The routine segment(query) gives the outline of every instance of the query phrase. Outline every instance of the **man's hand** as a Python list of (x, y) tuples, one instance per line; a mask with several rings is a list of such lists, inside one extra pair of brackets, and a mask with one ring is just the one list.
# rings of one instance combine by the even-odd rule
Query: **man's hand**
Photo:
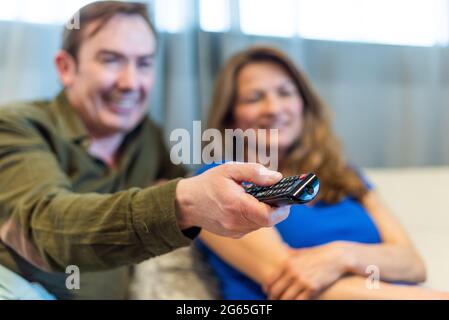
[(337, 241), (317, 247), (300, 249), (291, 249), (291, 255), (287, 260), (283, 268), (269, 280), (264, 289), (269, 299), (293, 300), (312, 299), (330, 286), (344, 275), (347, 271), (347, 266), (344, 251)]
[(280, 208), (276, 210), (266, 204), (260, 202), (255, 198), (245, 192), (240, 182), (249, 182), (259, 185), (271, 185), (279, 181), (283, 176), (278, 172), (269, 170), (259, 164), (253, 163), (242, 163), (230, 162), (211, 169), (198, 176), (181, 180), (178, 184), (176, 191), (176, 202), (178, 223), (181, 229), (193, 226), (201, 227), (213, 233), (234, 238), (239, 238), (248, 233), (263, 227), (270, 227), (283, 220), (287, 217), (289, 212), (288, 208)]

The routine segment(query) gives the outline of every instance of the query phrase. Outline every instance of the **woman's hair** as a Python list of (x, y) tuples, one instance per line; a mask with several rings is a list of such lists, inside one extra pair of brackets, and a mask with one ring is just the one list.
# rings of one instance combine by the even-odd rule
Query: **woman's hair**
[(305, 76), (284, 53), (274, 48), (262, 46), (256, 46), (240, 52), (231, 57), (223, 67), (216, 80), (211, 103), (208, 123), (208, 127), (220, 130), (223, 134), (225, 129), (234, 127), (234, 111), (237, 98), (237, 77), (243, 67), (252, 63), (266, 62), (273, 63), (284, 69), (293, 81), (304, 103), (302, 133), (288, 151), (284, 159), (282, 158), (280, 171), (285, 175), (295, 175), (305, 172), (313, 172), (320, 178), (320, 192), (317, 199), (330, 203), (336, 203), (344, 197), (349, 195), (359, 200), (369, 191), (355, 170), (349, 166), (344, 157), (340, 143), (332, 131), (327, 108), (312, 88)]

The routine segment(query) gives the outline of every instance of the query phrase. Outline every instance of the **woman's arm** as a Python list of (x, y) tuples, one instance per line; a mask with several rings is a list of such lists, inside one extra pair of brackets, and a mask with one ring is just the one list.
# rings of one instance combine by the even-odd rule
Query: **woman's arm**
[(401, 281), (417, 283), (425, 281), (426, 277), (425, 265), (405, 231), (397, 219), (388, 210), (374, 191), (370, 191), (361, 202), (374, 221), (379, 231), (382, 240), (382, 244), (364, 244), (352, 242), (338, 242), (345, 254), (347, 266), (349, 273), (365, 276), (367, 267), (373, 265), (379, 268), (380, 274), (380, 279), (388, 281)]
[[(288, 252), (289, 250), (283, 242), (274, 228), (263, 229), (253, 232), (238, 240), (221, 237), (203, 230), (200, 236), (202, 240), (224, 260), (260, 284), (264, 284), (267, 278), (282, 268), (289, 256)], [(367, 277), (353, 275), (341, 278), (317, 296), (317, 298), (326, 300), (343, 299), (449, 299), (449, 293), (442, 292), (430, 289), (414, 286), (404, 286), (391, 284), (380, 281), (378, 288), (373, 288), (369, 286)]]
[(361, 276), (348, 276), (340, 279), (330, 287), (319, 295), (317, 299), (328, 300), (362, 299), (363, 300), (380, 299), (384, 300), (388, 299), (397, 300), (401, 299), (406, 300), (412, 300), (414, 299), (421, 300), (432, 299), (430, 300), (443, 299), (449, 299), (449, 293), (439, 291), (417, 286), (396, 285), (380, 281), (378, 288), (371, 288), (367, 283), (368, 279)]
[(376, 265), (380, 270), (380, 277), (385, 280), (419, 282), (425, 279), (424, 265), (401, 226), (382, 204), (374, 192), (370, 192), (363, 200), (363, 204), (371, 215), (378, 228), (384, 244), (368, 245), (339, 241), (316, 247), (300, 249), (291, 249), (281, 239), (276, 229), (272, 228), (258, 230), (238, 240), (225, 238), (203, 231), (200, 238), (219, 256), (225, 261), (242, 272), (265, 288), (269, 297), (277, 299), (282, 298), (292, 299), (314, 297), (316, 293), (321, 293), (330, 289), (335, 282), (345, 274), (358, 274), (363, 277), (367, 275), (366, 268), (371, 265)]
[(282, 267), (289, 256), (289, 247), (283, 242), (276, 229), (272, 228), (262, 228), (239, 239), (234, 239), (222, 237), (211, 233), (205, 230), (201, 231), (200, 236), (201, 240), (221, 258), (259, 284), (264, 285), (271, 276)]

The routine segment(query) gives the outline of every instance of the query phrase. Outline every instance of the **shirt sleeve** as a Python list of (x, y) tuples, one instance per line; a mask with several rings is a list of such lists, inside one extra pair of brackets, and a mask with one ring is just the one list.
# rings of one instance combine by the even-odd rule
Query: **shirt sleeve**
[(159, 165), (159, 172), (158, 179), (171, 179), (186, 176), (187, 172), (186, 168), (181, 165), (176, 165), (171, 161), (169, 152), (163, 142), (162, 135), (159, 129), (157, 132), (158, 140), (158, 149), (160, 150)]
[(191, 240), (184, 235), (178, 227), (175, 212), (175, 190), (179, 179), (172, 180), (163, 185), (144, 189), (135, 188), (111, 194), (86, 193), (78, 194), (74, 192), (69, 179), (59, 165), (57, 157), (35, 128), (3, 117), (0, 121), (0, 237), (1, 241), (31, 263), (45, 271), (62, 271), (69, 265), (77, 265), (82, 271), (93, 271), (107, 269), (139, 262), (189, 244)]

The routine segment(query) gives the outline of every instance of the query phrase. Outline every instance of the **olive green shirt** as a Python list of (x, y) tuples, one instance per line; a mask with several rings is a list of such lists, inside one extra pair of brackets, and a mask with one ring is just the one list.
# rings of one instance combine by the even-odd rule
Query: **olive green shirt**
[[(88, 153), (89, 135), (82, 121), (67, 100), (65, 93), (61, 92), (53, 101), (11, 105), (0, 107), (0, 263), (30, 281), (39, 283), (58, 298), (119, 299), (126, 297), (131, 265), (191, 243), (178, 227), (175, 214), (175, 189), (179, 178), (155, 187), (148, 187), (157, 179), (171, 179), (184, 175), (184, 169), (172, 165), (157, 128), (147, 117), (131, 132), (127, 134), (119, 150), (119, 159), (112, 169)], [(66, 286), (66, 268), (70, 265), (77, 265), (81, 273), (79, 290), (69, 290)]]

